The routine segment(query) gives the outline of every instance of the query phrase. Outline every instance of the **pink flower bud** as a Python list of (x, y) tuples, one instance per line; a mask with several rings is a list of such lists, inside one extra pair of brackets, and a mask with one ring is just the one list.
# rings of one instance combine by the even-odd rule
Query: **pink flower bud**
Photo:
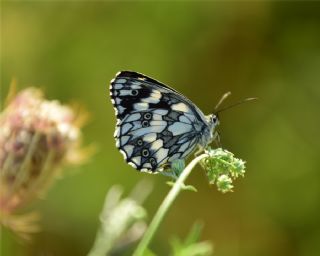
[(76, 115), (70, 107), (62, 105), (57, 101), (47, 101), (40, 90), (33, 88), (29, 88), (20, 92), (8, 105), (0, 115), (0, 212), (10, 214), (19, 209), (44, 192), (58, 174), (58, 169), (64, 163), (68, 163), (70, 159), (79, 159), (80, 134), (80, 129), (75, 123)]

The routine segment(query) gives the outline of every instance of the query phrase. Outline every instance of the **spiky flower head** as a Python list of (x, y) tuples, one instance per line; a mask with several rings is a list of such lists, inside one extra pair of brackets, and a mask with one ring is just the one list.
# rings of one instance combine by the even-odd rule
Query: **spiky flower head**
[(76, 163), (81, 161), (80, 140), (81, 135), (79, 127), (76, 123), (76, 114), (70, 107), (61, 105), (58, 101), (49, 101), (44, 98), (42, 93), (39, 89), (33, 88), (27, 88), (16, 95), (0, 115), (0, 204), (1, 222), (3, 222), (3, 215), (8, 216), (21, 208), (37, 197), (45, 192), (54, 179), (59, 173), (60, 167), (65, 163)]
[(235, 157), (234, 158), (234, 154), (224, 149), (220, 148), (214, 149), (208, 148), (205, 152), (208, 156), (201, 161), (201, 165), (205, 170), (210, 184), (216, 184), (219, 191), (223, 193), (232, 192), (233, 186), (232, 182), (239, 177), (243, 177), (245, 172), (245, 161), (244, 161)]

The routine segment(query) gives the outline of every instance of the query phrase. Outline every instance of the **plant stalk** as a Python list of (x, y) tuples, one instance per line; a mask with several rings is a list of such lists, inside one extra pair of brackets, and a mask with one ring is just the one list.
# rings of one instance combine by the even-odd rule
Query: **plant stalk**
[(192, 170), (199, 161), (207, 156), (207, 154), (201, 154), (192, 160), (186, 168), (182, 171), (180, 175), (158, 209), (156, 213), (139, 244), (138, 245), (133, 255), (134, 256), (143, 256), (143, 255), (147, 248), (156, 231), (173, 202), (182, 189), (182, 188), (187, 177), (188, 177)]

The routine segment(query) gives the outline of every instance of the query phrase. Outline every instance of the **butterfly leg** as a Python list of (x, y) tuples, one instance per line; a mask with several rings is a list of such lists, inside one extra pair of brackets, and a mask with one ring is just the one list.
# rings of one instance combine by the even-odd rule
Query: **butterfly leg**
[(205, 149), (203, 147), (199, 146), (198, 149), (194, 154), (196, 156), (197, 156), (201, 153), (203, 153), (201, 152)]
[(221, 148), (222, 147), (220, 138), (220, 134), (217, 130), (214, 135), (214, 141), (217, 147), (217, 148)]

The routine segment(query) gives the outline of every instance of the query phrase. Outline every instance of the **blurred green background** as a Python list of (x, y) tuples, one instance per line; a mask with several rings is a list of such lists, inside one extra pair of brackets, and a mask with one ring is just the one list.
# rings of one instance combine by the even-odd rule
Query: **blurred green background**
[(183, 192), (178, 198), (152, 242), (151, 249), (159, 255), (167, 255), (169, 248), (168, 238), (175, 234), (183, 238), (197, 219), (204, 221), (203, 239), (212, 241), (216, 256), (235, 255), (243, 256), (264, 255), (319, 255), (320, 249), (320, 145), (319, 141), (320, 121), (320, 2), (175, 2), (41, 2), (1, 1), (1, 99), (5, 97), (12, 77), (17, 77), (19, 87), (36, 86), (44, 89), (48, 97), (65, 103), (75, 100), (84, 104), (91, 113), (91, 121), (83, 130), (85, 144), (96, 143), (98, 150), (88, 163), (79, 168), (66, 170), (64, 179), (57, 181), (44, 200), (37, 202), (33, 207), (42, 213), (42, 232), (35, 236), (33, 243), (19, 243), (13, 234), (4, 230), (1, 237), (2, 255), (85, 255), (92, 246), (99, 223), (98, 218), (107, 191), (114, 184), (121, 184), (128, 193), (140, 179), (146, 178), (154, 182), (155, 188), (145, 205), (151, 218), (169, 189), (163, 176), (138, 173), (124, 162), (121, 154), (117, 151), (113, 137), (115, 118), (108, 91), (108, 83), (119, 70), (134, 70), (158, 79), (185, 94), (206, 113), (210, 113), (222, 94), (228, 91), (232, 92), (228, 104), (247, 97), (258, 97), (259, 101), (241, 106), (221, 114), (220, 132), (223, 147), (248, 162), (246, 177), (235, 182), (235, 192), (223, 195), (209, 185), (202, 169), (197, 167), (187, 182), (198, 188), (198, 193)]

